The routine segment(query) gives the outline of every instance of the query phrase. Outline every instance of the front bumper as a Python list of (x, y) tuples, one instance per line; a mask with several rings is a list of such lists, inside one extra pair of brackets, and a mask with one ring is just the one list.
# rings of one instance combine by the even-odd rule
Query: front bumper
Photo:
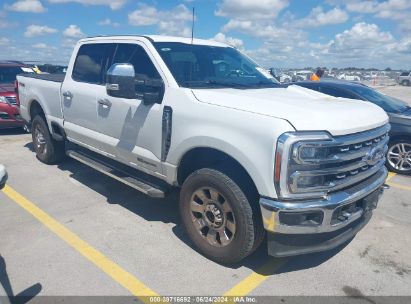
[(322, 251), (334, 248), (344, 243), (353, 237), (369, 220), (383, 191), (383, 186), (388, 173), (384, 166), (375, 174), (363, 181), (347, 189), (330, 194), (326, 198), (314, 200), (296, 201), (285, 201), (261, 198), (260, 203), (264, 226), (268, 233), (268, 250), (270, 255), (277, 256), (289, 256)]
[(15, 107), (11, 107), (11, 106), (5, 111), (4, 109), (0, 109), (0, 129), (14, 128), (24, 126), (25, 123), (21, 117), (17, 108)]

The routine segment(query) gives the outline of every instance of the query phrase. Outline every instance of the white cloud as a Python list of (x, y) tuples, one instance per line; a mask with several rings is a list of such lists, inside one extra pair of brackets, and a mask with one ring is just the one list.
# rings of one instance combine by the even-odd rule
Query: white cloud
[(348, 1), (346, 5), (347, 10), (352, 12), (363, 13), (375, 13), (378, 9), (378, 1), (370, 0), (372, 1)]
[(36, 43), (38, 44), (33, 44), (32, 47), (38, 49), (46, 49), (49, 47), (44, 43)]
[(66, 3), (73, 2), (78, 3), (84, 5), (98, 5), (109, 6), (112, 10), (116, 10), (122, 8), (127, 1), (128, 0), (47, 0), (51, 3)]
[(5, 5), (5, 9), (12, 11), (18, 12), (31, 13), (42, 13), (46, 11), (46, 7), (45, 9), (42, 4), (39, 0), (19, 0), (10, 5)]
[(330, 10), (325, 12), (322, 7), (314, 7), (308, 16), (302, 19), (294, 21), (293, 25), (299, 27), (319, 27), (327, 25), (343, 23), (347, 21), (349, 17), (347, 13), (339, 8), (334, 8)]
[(29, 38), (39, 36), (56, 33), (58, 31), (57, 29), (46, 26), (34, 25), (29, 25), (26, 29), (24, 36)]
[(138, 9), (132, 12), (128, 15), (128, 19), (130, 24), (136, 26), (147, 26), (157, 24), (159, 20), (159, 13), (156, 8), (156, 7), (143, 4), (140, 4)]
[(85, 35), (77, 25), (70, 25), (70, 26), (66, 28), (63, 32), (63, 34), (65, 37), (72, 38), (81, 38), (85, 36)]
[(215, 13), (218, 17), (219, 16), (227, 17), (239, 20), (254, 20), (271, 19), (276, 18), (279, 12), (289, 5), (289, 0), (223, 0), (219, 8)]
[(13, 27), (17, 25), (17, 23), (7, 20), (7, 15), (5, 11), (0, 10), (0, 29), (8, 28)]
[(382, 32), (376, 24), (369, 24), (362, 22), (356, 24), (350, 29), (336, 35), (334, 40), (330, 42), (329, 49), (329, 53), (344, 57), (357, 58), (370, 57), (384, 53), (386, 45), (394, 42), (394, 37), (388, 32)]
[(243, 48), (244, 44), (244, 43), (241, 39), (230, 37), (228, 37), (224, 34), (220, 32), (219, 32), (211, 39), (215, 41), (225, 43), (232, 46), (240, 49)]
[(116, 27), (120, 26), (120, 24), (116, 22), (113, 22), (111, 19), (107, 18), (105, 19), (104, 19), (98, 22), (98, 25), (103, 26), (111, 26)]
[(0, 29), (8, 28), (12, 26), (12, 24), (5, 20), (0, 19)]
[(8, 38), (4, 37), (0, 37), (0, 45), (2, 46), (9, 45), (10, 41)]
[(128, 14), (128, 19), (130, 24), (136, 26), (146, 26), (157, 25), (160, 34), (189, 37), (191, 34), (191, 30), (190, 23), (192, 19), (192, 12), (183, 4), (178, 5), (170, 10), (159, 11), (153, 6), (149, 6), (144, 4), (140, 4), (138, 9)]

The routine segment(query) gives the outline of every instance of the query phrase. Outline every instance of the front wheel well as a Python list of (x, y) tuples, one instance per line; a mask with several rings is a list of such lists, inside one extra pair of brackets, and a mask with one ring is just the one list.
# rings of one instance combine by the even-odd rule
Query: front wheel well
[(243, 190), (247, 197), (252, 201), (258, 200), (258, 191), (251, 177), (243, 166), (239, 162), (229, 155), (216, 149), (202, 147), (200, 148), (195, 148), (189, 151), (184, 155), (179, 164), (177, 176), (178, 184), (182, 185), (188, 176), (195, 171), (204, 168), (214, 168), (224, 173), (237, 183), (239, 187)]
[(398, 135), (390, 136), (389, 141), (389, 145), (394, 142), (401, 140), (405, 140), (406, 141), (411, 142), (411, 136), (407, 134), (402, 134)]

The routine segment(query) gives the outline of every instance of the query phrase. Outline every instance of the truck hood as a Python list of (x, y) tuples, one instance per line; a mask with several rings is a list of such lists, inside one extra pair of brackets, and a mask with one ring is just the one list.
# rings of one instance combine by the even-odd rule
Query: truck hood
[(297, 131), (309, 131), (326, 130), (335, 136), (355, 133), (364, 131), (384, 125), (388, 122), (388, 117), (382, 109), (370, 103), (362, 101), (334, 97), (301, 87), (293, 85), (286, 88), (276, 88), (241, 90), (228, 88), (226, 89), (193, 89), (192, 91), (195, 97), (201, 102), (207, 103), (215, 105), (249, 112), (262, 115), (266, 115), (287, 120)]
[(0, 94), (3, 93), (3, 94), (8, 93), (13, 93), (15, 92), (15, 88), (13, 83), (0, 83)]

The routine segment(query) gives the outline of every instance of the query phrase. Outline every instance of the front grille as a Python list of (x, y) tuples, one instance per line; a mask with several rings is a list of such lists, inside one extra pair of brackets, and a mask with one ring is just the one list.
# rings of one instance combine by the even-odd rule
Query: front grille
[(0, 119), (5, 120), (9, 120), (13, 119), (9, 116), (9, 114), (4, 112), (0, 112)]
[[(295, 168), (299, 168), (290, 176), (291, 189), (295, 191), (298, 186), (295, 181), (299, 178), (306, 177), (314, 177), (322, 179), (323, 183), (322, 188), (327, 188), (329, 192), (339, 190), (348, 187), (365, 179), (376, 173), (385, 164), (385, 155), (387, 151), (389, 125), (384, 126), (370, 131), (350, 135), (334, 137), (330, 143), (330, 141), (318, 144), (323, 148), (323, 156), (321, 160), (317, 162), (301, 160), (297, 155), (293, 161)], [(313, 187), (304, 189), (307, 192), (314, 191), (319, 189)]]
[(15, 96), (7, 96), (5, 97), (8, 102), (9, 103), (14, 106), (18, 106), (17, 100)]
[(338, 159), (343, 163), (337, 163), (327, 168), (327, 177), (333, 190), (344, 188), (363, 180), (377, 172), (385, 164), (385, 155), (387, 151), (387, 146), (389, 138), (388, 134), (389, 126), (385, 126), (371, 132), (360, 133), (355, 136), (343, 136), (335, 138), (337, 145), (330, 148), (329, 158)]

